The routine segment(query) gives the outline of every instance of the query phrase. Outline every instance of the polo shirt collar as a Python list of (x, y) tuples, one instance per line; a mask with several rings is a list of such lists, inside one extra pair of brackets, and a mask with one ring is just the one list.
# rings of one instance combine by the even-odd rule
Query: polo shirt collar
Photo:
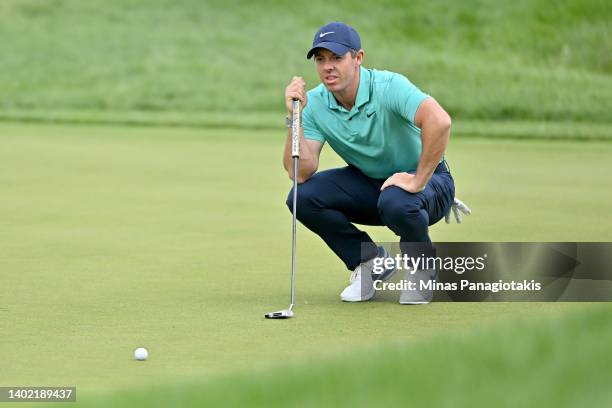
[[(371, 75), (370, 71), (366, 69), (362, 66), (360, 66), (360, 78), (356, 100), (355, 104), (351, 111), (356, 111), (362, 106), (370, 100), (370, 89)], [(337, 110), (346, 111), (346, 109), (338, 103), (332, 92), (328, 91), (328, 104), (329, 108)]]
[(370, 100), (370, 91), (371, 75), (370, 71), (360, 66), (360, 81), (358, 90), (356, 98), (356, 102), (354, 108), (358, 109)]

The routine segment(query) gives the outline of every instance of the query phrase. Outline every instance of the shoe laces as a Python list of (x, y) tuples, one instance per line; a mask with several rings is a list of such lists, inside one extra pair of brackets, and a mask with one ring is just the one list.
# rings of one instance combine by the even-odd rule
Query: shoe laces
[(355, 268), (355, 269), (351, 274), (350, 279), (350, 283), (353, 283), (355, 280), (360, 279), (361, 271), (361, 265), (360, 265)]

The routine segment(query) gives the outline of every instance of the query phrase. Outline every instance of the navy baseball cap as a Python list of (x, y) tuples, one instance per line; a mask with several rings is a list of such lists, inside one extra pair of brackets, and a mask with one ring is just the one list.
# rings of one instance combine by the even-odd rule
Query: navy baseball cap
[(359, 35), (355, 29), (341, 22), (333, 22), (319, 28), (314, 37), (311, 50), (307, 54), (307, 59), (311, 58), (316, 48), (324, 48), (332, 52), (337, 55), (343, 55), (351, 49), (357, 50), (361, 49), (361, 44)]

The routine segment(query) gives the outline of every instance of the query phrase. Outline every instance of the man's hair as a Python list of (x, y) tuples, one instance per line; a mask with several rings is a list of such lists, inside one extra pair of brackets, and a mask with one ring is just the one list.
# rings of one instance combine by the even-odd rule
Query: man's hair
[[(358, 52), (358, 50), (350, 48), (349, 51), (353, 59), (355, 58)], [(319, 55), (318, 54), (318, 50), (315, 50), (314, 53), (315, 56)]]

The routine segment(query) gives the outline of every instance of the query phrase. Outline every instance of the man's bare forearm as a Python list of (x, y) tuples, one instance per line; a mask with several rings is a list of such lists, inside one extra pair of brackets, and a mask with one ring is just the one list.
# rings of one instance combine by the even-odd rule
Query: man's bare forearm
[[(298, 175), (297, 179), (298, 183), (302, 183), (312, 176), (318, 167), (318, 158), (310, 150), (305, 140), (302, 127), (300, 127), (300, 156), (298, 166)], [(292, 147), (292, 133), (291, 128), (289, 128), (285, 145), (283, 160), (283, 165), (289, 176), (293, 180), (294, 175), (293, 162), (291, 145)]]
[(422, 152), (416, 173), (417, 184), (423, 187), (427, 184), (440, 161), (446, 149), (450, 135), (450, 130), (451, 124), (450, 117), (438, 119), (438, 118), (424, 122), (421, 129), (422, 145)]

